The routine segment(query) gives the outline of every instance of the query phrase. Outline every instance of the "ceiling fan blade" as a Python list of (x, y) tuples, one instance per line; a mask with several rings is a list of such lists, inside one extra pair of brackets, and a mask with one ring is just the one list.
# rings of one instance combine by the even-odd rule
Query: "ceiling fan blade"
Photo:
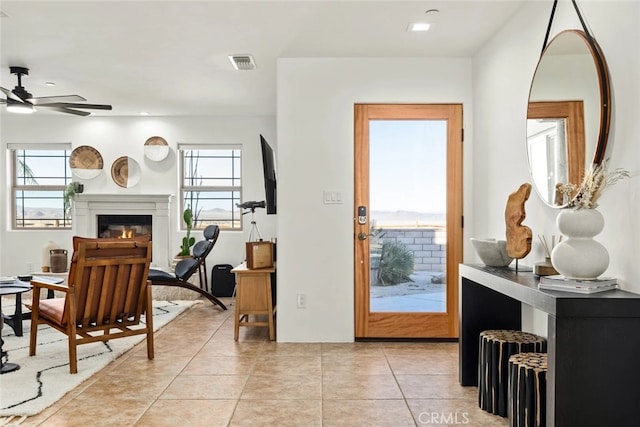
[(38, 105), (38, 106), (46, 104), (65, 102), (82, 102), (87, 100), (81, 96), (75, 95), (67, 95), (65, 96), (59, 96), (37, 97), (30, 98), (27, 100), (34, 105)]
[(91, 114), (91, 113), (83, 111), (81, 111), (69, 108), (54, 106), (47, 106), (47, 108), (50, 108), (55, 111), (71, 114), (82, 116), (87, 116)]
[(25, 101), (16, 95), (11, 91), (2, 87), (0, 87), (0, 91), (2, 91), (6, 96), (14, 101), (22, 103), (25, 103)]
[(59, 102), (54, 103), (38, 104), (38, 106), (45, 107), (52, 107), (75, 108), (90, 109), (107, 110), (112, 110), (112, 105), (94, 104), (73, 103)]

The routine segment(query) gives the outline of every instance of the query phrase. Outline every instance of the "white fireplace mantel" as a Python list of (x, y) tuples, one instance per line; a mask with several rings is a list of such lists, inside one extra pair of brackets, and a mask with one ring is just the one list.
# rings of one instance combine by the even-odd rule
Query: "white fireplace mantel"
[(73, 210), (73, 229), (74, 235), (89, 237), (97, 237), (97, 215), (152, 215), (153, 257), (153, 265), (159, 267), (168, 267), (170, 263), (170, 229), (170, 206), (173, 195), (159, 194), (148, 195), (136, 194), (76, 194)]

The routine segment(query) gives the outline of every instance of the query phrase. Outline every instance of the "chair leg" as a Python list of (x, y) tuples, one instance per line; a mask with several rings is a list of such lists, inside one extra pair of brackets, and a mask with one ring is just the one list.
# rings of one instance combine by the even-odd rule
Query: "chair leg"
[(200, 288), (206, 291), (207, 291), (206, 285), (204, 280), (203, 278), (202, 269), (202, 265), (201, 263), (198, 267), (198, 272), (199, 284)]
[[(29, 356), (36, 356), (37, 336), (39, 320), (39, 305), (34, 296), (34, 301), (32, 305), (30, 335), (29, 352)], [(39, 292), (39, 288), (33, 288), (34, 295)]]
[(31, 330), (29, 333), (29, 356), (36, 356), (36, 349), (38, 342), (38, 318), (36, 314), (35, 317), (32, 311), (31, 314)]
[(224, 310), (228, 310), (224, 303), (210, 293), (190, 283), (182, 281), (160, 282), (157, 281), (152, 283), (153, 285), (168, 286), (175, 286), (184, 288), (192, 290), (199, 293), (204, 296), (208, 299), (214, 304), (220, 306)]
[(204, 275), (204, 289), (208, 292), (212, 293), (212, 289), (210, 289), (208, 282), (207, 269), (206, 264), (206, 260), (207, 259), (203, 258), (202, 263), (203, 270), (204, 272), (203, 277)]
[(153, 322), (152, 289), (151, 282), (147, 282), (146, 291), (146, 326), (147, 330), (146, 339), (148, 359), (153, 361), (154, 357), (154, 331)]
[(67, 295), (68, 301), (67, 309), (69, 310), (67, 330), (68, 340), (69, 359), (70, 367), (70, 374), (77, 374), (77, 357), (76, 312), (76, 301), (74, 292), (72, 291)]
[(68, 345), (69, 351), (70, 373), (75, 374), (78, 372), (77, 367), (77, 353), (76, 330), (75, 325), (71, 325), (68, 329)]

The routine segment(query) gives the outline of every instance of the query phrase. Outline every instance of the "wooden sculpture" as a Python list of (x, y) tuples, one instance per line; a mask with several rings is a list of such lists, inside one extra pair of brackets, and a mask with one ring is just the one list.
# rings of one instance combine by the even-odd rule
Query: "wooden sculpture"
[(525, 183), (520, 186), (518, 190), (509, 195), (505, 211), (506, 233), (506, 248), (507, 254), (517, 260), (525, 257), (530, 252), (532, 243), (532, 232), (530, 228), (521, 224), (526, 217), (525, 204), (529, 197), (531, 192), (531, 183)]

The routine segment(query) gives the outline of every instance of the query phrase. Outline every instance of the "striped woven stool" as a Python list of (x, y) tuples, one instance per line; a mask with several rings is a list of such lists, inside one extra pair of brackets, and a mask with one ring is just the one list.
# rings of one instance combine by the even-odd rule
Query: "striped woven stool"
[(510, 427), (544, 427), (546, 423), (546, 393), (547, 353), (521, 353), (509, 357), (509, 378), (508, 415)]
[(496, 415), (507, 417), (508, 413), (507, 407), (508, 401), (508, 380), (509, 376), (508, 363), (509, 359), (512, 355), (524, 352), (533, 352), (542, 353), (546, 352), (546, 339), (531, 333), (512, 330), (488, 330), (480, 333), (479, 348), (479, 368), (478, 379), (479, 407), (484, 410)]

